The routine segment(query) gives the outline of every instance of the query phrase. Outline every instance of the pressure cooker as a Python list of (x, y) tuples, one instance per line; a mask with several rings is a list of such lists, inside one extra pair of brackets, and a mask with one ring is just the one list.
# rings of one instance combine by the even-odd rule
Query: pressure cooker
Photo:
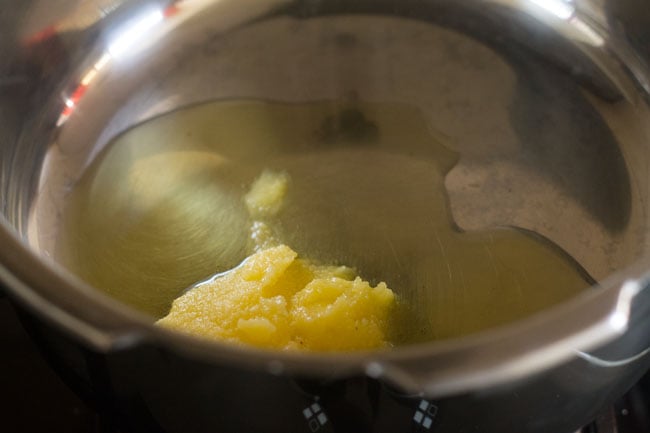
[[(52, 0), (4, 1), (0, 23), (0, 284), (43, 354), (69, 385), (123, 431), (164, 432), (521, 432), (569, 433), (588, 423), (605, 406), (627, 391), (650, 367), (650, 176), (650, 53), (646, 29), (650, 16), (641, 1), (569, 0)], [(67, 195), (90, 165), (114, 137), (149, 119), (203, 102), (240, 98), (261, 99), (290, 103), (333, 100), (392, 101), (419, 107), (431, 128), (446, 136), (461, 160), (445, 182), (455, 222), (464, 228), (513, 225), (554, 241), (594, 277), (595, 287), (558, 305), (517, 321), (462, 337), (414, 344), (381, 351), (338, 353), (299, 353), (234, 346), (179, 334), (154, 325), (155, 319), (91, 286), (58, 261), (53, 247)]]

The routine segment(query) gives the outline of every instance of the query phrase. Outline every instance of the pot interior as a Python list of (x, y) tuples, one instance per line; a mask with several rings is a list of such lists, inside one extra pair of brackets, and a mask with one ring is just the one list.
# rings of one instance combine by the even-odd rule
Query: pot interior
[[(21, 136), (4, 189), (8, 218), (32, 246), (93, 286), (156, 319), (165, 315), (174, 299), (193, 284), (238, 265), (248, 254), (252, 223), (242, 199), (255, 178), (266, 170), (287, 172), (291, 180), (284, 210), (269, 224), (275, 236), (305, 256), (324, 263), (354, 266), (371, 283), (386, 282), (409, 307), (394, 320), (398, 344), (458, 337), (508, 323), (563, 302), (645, 257), (648, 238), (648, 115), (645, 96), (636, 77), (644, 72), (608, 32), (573, 9), (569, 17), (528, 3), (520, 9), (494, 2), (405, 2), (388, 7), (381, 2), (355, 2), (354, 7), (333, 2), (258, 2), (246, 9), (233, 0), (196, 5), (181, 1), (170, 10), (155, 4), (123, 6), (93, 31), (101, 36), (84, 40), (79, 29), (68, 33), (82, 42), (60, 41), (67, 70), (58, 93), (52, 89), (35, 116), (37, 127)], [(81, 49), (82, 59), (70, 54)]]

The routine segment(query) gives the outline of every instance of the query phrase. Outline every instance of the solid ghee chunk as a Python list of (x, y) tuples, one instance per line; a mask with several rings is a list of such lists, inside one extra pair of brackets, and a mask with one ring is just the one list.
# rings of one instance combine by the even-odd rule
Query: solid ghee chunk
[(278, 213), (282, 206), (286, 192), (288, 187), (289, 177), (286, 173), (264, 170), (252, 185), (249, 191), (244, 198), (249, 213), (253, 218), (266, 217), (270, 217)]
[(203, 337), (276, 349), (301, 349), (315, 351), (348, 351), (380, 348), (390, 346), (386, 336), (388, 316), (395, 303), (395, 295), (383, 282), (374, 287), (356, 275), (352, 269), (342, 266), (320, 266), (297, 258), (297, 253), (284, 244), (255, 253), (236, 268), (213, 281), (195, 287), (174, 301), (170, 313), (157, 323), (164, 326)]

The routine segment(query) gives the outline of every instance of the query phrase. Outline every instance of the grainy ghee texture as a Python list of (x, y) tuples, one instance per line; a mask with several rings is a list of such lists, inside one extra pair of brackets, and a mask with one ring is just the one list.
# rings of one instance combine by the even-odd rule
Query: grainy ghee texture
[(257, 252), (248, 258), (238, 267), (213, 281), (197, 286), (174, 301), (170, 313), (157, 324), (196, 335), (236, 343), (243, 343), (265, 348), (282, 349), (301, 349), (315, 351), (346, 351), (381, 348), (389, 345), (386, 335), (388, 318), (395, 301), (395, 294), (383, 283), (373, 287), (347, 267), (321, 266), (297, 258), (297, 253), (284, 244)]

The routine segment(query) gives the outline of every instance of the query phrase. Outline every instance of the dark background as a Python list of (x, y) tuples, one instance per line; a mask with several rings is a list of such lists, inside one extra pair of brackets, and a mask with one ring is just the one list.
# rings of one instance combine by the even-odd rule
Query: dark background
[(98, 419), (94, 413), (70, 391), (48, 366), (20, 324), (15, 312), (7, 299), (0, 293), (0, 389), (0, 433), (59, 433), (96, 432), (101, 431)]

